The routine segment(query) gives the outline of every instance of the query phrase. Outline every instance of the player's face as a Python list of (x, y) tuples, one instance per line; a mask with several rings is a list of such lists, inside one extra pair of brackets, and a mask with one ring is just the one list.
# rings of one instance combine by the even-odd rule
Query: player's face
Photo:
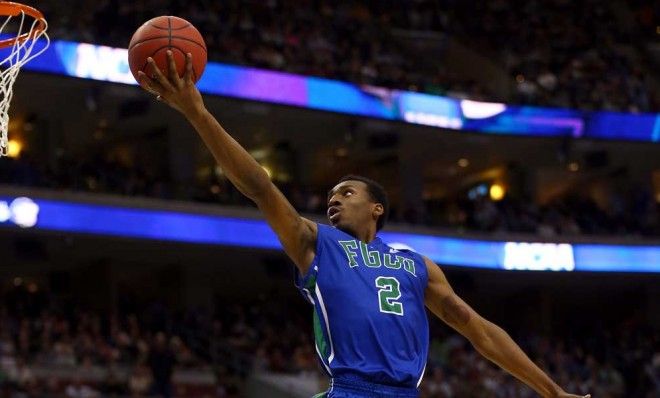
[(353, 181), (349, 180), (340, 183), (328, 192), (328, 209), (327, 214), (330, 224), (343, 231), (355, 235), (358, 231), (371, 223), (375, 224), (378, 216), (378, 206), (383, 207), (374, 202), (365, 183), (361, 181)]

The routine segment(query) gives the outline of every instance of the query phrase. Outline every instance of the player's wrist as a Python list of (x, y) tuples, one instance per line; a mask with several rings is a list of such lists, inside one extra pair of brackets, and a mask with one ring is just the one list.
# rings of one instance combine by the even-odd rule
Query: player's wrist
[(554, 384), (551, 389), (549, 393), (549, 394), (546, 395), (547, 398), (557, 398), (562, 397), (565, 393), (563, 389), (557, 385), (553, 383)]
[(201, 121), (207, 116), (208, 112), (204, 105), (196, 106), (184, 110), (184, 114), (187, 119), (193, 124), (197, 122)]

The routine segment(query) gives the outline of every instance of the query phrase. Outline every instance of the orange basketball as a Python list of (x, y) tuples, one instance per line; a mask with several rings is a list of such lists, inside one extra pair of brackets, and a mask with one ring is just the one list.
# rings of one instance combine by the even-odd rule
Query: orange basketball
[(193, 78), (196, 83), (202, 75), (207, 62), (207, 49), (203, 38), (199, 31), (189, 22), (184, 19), (174, 16), (160, 16), (145, 22), (133, 35), (129, 45), (128, 52), (129, 67), (134, 77), (138, 80), (138, 71), (142, 71), (149, 76), (153, 75), (152, 71), (147, 62), (147, 57), (152, 57), (159, 68), (167, 76), (168, 68), (166, 51), (171, 50), (173, 54), (179, 76), (183, 76), (185, 72), (185, 61), (187, 52), (192, 54), (193, 68)]

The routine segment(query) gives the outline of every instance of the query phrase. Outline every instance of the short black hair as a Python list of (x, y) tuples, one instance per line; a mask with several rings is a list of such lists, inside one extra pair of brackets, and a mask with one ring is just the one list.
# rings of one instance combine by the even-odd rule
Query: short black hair
[(387, 194), (383, 186), (379, 183), (367, 177), (356, 175), (345, 175), (336, 183), (338, 184), (347, 181), (359, 181), (364, 183), (367, 185), (367, 189), (373, 201), (382, 205), (384, 210), (383, 214), (377, 219), (377, 231), (380, 231), (384, 226), (389, 214), (389, 202)]

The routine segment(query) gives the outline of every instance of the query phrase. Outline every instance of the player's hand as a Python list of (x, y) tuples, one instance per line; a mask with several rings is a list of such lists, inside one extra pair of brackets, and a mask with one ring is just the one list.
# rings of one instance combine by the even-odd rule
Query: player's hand
[(186, 54), (185, 74), (182, 78), (178, 75), (176, 66), (172, 52), (168, 49), (167, 53), (168, 67), (168, 76), (166, 77), (157, 66), (152, 57), (148, 57), (148, 63), (153, 73), (151, 77), (141, 71), (138, 72), (138, 79), (141, 86), (148, 91), (157, 96), (157, 100), (165, 103), (182, 113), (187, 117), (192, 117), (200, 113), (205, 109), (202, 97), (193, 80), (192, 54)]
[(554, 396), (556, 397), (554, 398), (591, 398), (591, 394), (581, 395), (570, 394), (563, 391)]

